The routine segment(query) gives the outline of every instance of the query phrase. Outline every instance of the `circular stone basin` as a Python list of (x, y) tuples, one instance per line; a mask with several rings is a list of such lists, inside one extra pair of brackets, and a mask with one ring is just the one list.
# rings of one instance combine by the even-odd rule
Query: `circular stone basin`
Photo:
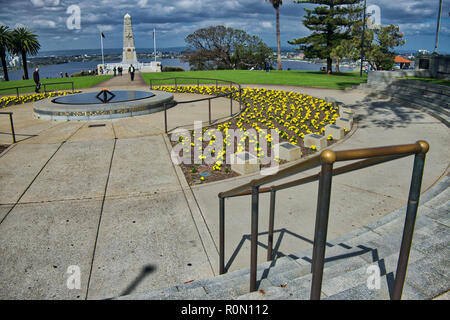
[[(34, 102), (34, 116), (39, 119), (71, 121), (78, 121), (101, 120), (137, 116), (162, 111), (165, 107), (169, 108), (175, 105), (172, 93), (160, 91), (111, 90), (114, 96), (105, 103), (95, 97), (100, 93), (98, 92), (93, 92), (74, 94), (53, 98), (45, 99)], [(103, 97), (102, 93), (99, 97)], [(108, 99), (112, 96), (108, 95)]]
[[(52, 102), (62, 104), (78, 104), (76, 105), (85, 104), (98, 104), (103, 102), (97, 98), (98, 92), (90, 92), (86, 93), (83, 93), (64, 96), (59, 97), (52, 100)], [(110, 103), (131, 101), (149, 98), (155, 96), (155, 94), (151, 92), (139, 91), (115, 91), (113, 92), (115, 96), (111, 98), (108, 102)]]

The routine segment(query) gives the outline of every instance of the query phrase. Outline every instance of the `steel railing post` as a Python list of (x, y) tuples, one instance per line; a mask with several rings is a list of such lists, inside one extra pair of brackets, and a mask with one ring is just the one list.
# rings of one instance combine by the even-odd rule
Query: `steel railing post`
[(167, 127), (167, 104), (165, 103), (163, 104), (164, 108), (164, 117), (165, 133), (167, 133), (168, 132)]
[(320, 300), (324, 264), (326, 243), (329, 214), (329, 209), (331, 194), (333, 164), (335, 160), (335, 152), (328, 150), (326, 150), (321, 153), (321, 160), (322, 162), (319, 180), (318, 201), (316, 216), (316, 222), (314, 239), (312, 263), (312, 279), (310, 300)]
[(267, 261), (271, 261), (273, 257), (273, 239), (274, 225), (275, 205), (276, 191), (271, 189), (270, 194), (270, 206), (269, 221), (268, 240)]
[(13, 121), (13, 113), (11, 113), (9, 114), (10, 120), (11, 128), (13, 140), (13, 143), (16, 143), (15, 133)]
[(208, 99), (208, 107), (209, 121), (209, 125), (211, 125), (211, 99)]
[(257, 291), (257, 256), (258, 234), (258, 220), (259, 198), (259, 186), (252, 186), (252, 193), (251, 208), (252, 212), (251, 217), (251, 246), (250, 269), (250, 292)]
[(239, 111), (243, 110), (242, 109), (242, 91), (240, 83), (239, 85)]
[(225, 198), (221, 197), (219, 199), (219, 274), (224, 274), (225, 272)]
[(407, 268), (416, 218), (419, 204), (420, 195), (425, 159), (426, 153), (428, 150), (428, 144), (425, 143), (425, 147), (422, 147), (422, 152), (415, 154), (412, 177), (409, 194), (404, 227), (398, 261), (392, 298), (396, 301), (401, 299)]

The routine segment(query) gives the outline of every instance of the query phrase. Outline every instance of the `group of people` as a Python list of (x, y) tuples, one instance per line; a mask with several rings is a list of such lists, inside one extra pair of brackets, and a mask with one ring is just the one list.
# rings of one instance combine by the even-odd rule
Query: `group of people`
[[(39, 72), (39, 67), (38, 69), (37, 67), (33, 73), (33, 79), (35, 83), (35, 92), (39, 94), (40, 86), (41, 86)], [(128, 70), (128, 71), (130, 75), (131, 81), (134, 81), (135, 69), (135, 67), (131, 64)], [(116, 70), (116, 67), (113, 68), (114, 76), (116, 76), (116, 72), (118, 72), (120, 77), (122, 74), (123, 70), (122, 66), (119, 66)], [(63, 78), (63, 74), (64, 73), (60, 72), (60, 77)], [(66, 71), (65, 76), (65, 77), (69, 77), (68, 73)]]
[[(131, 64), (128, 70), (128, 71), (130, 75), (131, 81), (134, 81), (135, 67)], [(116, 69), (115, 65), (113, 69), (114, 75), (115, 76), (116, 76), (118, 71), (119, 76), (122, 76), (123, 69), (122, 66), (118, 66)]]
[(120, 65), (119, 67), (116, 68), (116, 67), (113, 68), (114, 76), (116, 76), (117, 75), (117, 71), (119, 76), (122, 76), (123, 69)]

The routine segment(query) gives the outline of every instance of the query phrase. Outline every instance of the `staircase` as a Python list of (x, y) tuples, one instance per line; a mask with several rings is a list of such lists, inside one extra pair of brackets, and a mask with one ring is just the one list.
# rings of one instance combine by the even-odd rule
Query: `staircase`
[[(405, 206), (364, 227), (327, 243), (325, 265), (322, 286), (321, 299), (389, 299), (392, 291), (405, 216)], [(257, 270), (258, 290), (249, 293), (249, 268), (228, 273), (209, 279), (176, 285), (165, 289), (148, 291), (115, 298), (121, 300), (222, 299), (309, 299), (311, 284), (311, 249), (290, 255), (278, 257), (273, 260), (259, 265)], [(432, 299), (450, 290), (450, 248), (450, 222), (448, 214), (450, 210), (450, 175), (447, 175), (437, 184), (421, 196), (402, 299)], [(380, 273), (380, 289), (368, 289), (367, 281), (374, 271), (368, 272), (368, 266), (378, 266)], [(265, 241), (262, 235), (259, 240)]]
[(404, 79), (400, 80), (396, 80), (387, 86), (366, 84), (360, 85), (358, 89), (371, 92), (369, 96), (381, 98), (391, 98), (391, 102), (397, 105), (409, 107), (423, 111), (435, 117), (444, 123), (448, 127), (450, 127), (450, 87), (412, 80)]

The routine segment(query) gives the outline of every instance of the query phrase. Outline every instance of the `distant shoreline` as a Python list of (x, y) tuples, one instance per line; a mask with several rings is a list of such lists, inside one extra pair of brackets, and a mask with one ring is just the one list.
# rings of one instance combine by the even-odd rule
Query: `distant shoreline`
[[(40, 76), (42, 79), (51, 78), (59, 78), (62, 71), (63, 77), (66, 72), (70, 75), (83, 71), (93, 70), (97, 68), (97, 65), (101, 63), (101, 61), (95, 60), (90, 60), (88, 61), (78, 61), (56, 64), (42, 65), (38, 65), (40, 72)], [(283, 70), (320, 71), (320, 67), (327, 65), (324, 63), (290, 59), (283, 59), (282, 62)], [(157, 59), (161, 61), (163, 66), (181, 67), (186, 71), (190, 71), (190, 67), (188, 63), (184, 62), (178, 58), (170, 58), (166, 59)], [(23, 71), (21, 67), (14, 70), (9, 69), (8, 72), (10, 80), (22, 80)], [(341, 72), (350, 72), (356, 69), (348, 66), (340, 65)], [(30, 76), (36, 67), (36, 66), (29, 65), (28, 71)], [(105, 61), (107, 63), (117, 63), (121, 61), (120, 59)], [(149, 58), (145, 59), (140, 59), (141, 62), (149, 62), (153, 61), (153, 58)], [(275, 60), (273, 66), (276, 67), (276, 63)]]

